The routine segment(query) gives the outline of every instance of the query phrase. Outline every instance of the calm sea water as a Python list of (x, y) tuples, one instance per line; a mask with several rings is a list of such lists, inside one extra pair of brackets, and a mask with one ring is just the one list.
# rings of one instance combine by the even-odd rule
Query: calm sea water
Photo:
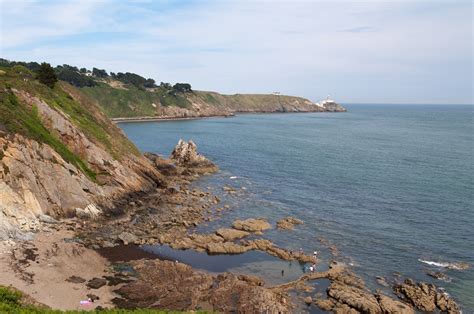
[[(142, 151), (150, 151), (168, 155), (179, 139), (193, 139), (201, 152), (218, 164), (221, 170), (218, 174), (202, 178), (196, 184), (201, 188), (210, 188), (214, 193), (222, 194), (223, 202), (232, 206), (220, 219), (199, 228), (204, 231), (228, 225), (236, 218), (265, 217), (272, 222), (286, 216), (293, 216), (304, 220), (305, 224), (290, 232), (272, 230), (264, 235), (279, 245), (289, 248), (321, 251), (323, 259), (328, 261), (332, 258), (328, 249), (317, 240), (321, 236), (338, 247), (340, 258), (352, 264), (355, 272), (364, 277), (370, 287), (385, 289), (376, 283), (375, 276), (393, 277), (394, 272), (419, 280), (429, 281), (443, 287), (459, 301), (468, 313), (474, 312), (474, 172), (473, 166), (474, 146), (473, 106), (369, 105), (348, 105), (348, 113), (327, 113), (242, 115), (232, 118), (218, 118), (198, 120), (136, 123), (128, 123), (119, 125)], [(466, 262), (471, 264), (471, 269), (460, 271), (425, 264), (421, 260), (445, 263)], [(442, 271), (452, 278), (451, 282), (436, 281), (425, 274), (429, 271)], [(236, 195), (227, 195), (222, 190), (223, 185), (233, 186), (240, 192)], [(248, 264), (261, 272), (272, 270), (271, 266)]]

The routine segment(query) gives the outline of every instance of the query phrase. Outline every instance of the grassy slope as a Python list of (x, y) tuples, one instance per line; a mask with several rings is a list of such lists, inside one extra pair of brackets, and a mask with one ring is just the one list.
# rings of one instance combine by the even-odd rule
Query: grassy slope
[(198, 97), (201, 99), (217, 106), (225, 107), (237, 112), (242, 111), (272, 111), (282, 105), (289, 105), (296, 101), (296, 102), (303, 103), (308, 100), (299, 97), (283, 95), (261, 94), (245, 94), (225, 95), (214, 92), (202, 91), (197, 91), (194, 97)]
[(112, 118), (123, 117), (133, 117), (152, 116), (156, 115), (156, 110), (151, 103), (167, 106), (175, 106), (183, 108), (190, 108), (191, 102), (204, 103), (219, 109), (225, 109), (235, 111), (274, 111), (282, 105), (288, 105), (296, 101), (303, 103), (305, 99), (298, 97), (278, 95), (256, 94), (247, 94), (223, 95), (215, 92), (199, 91), (173, 96), (168, 94), (159, 87), (154, 91), (136, 89), (133, 85), (126, 88), (115, 88), (105, 83), (99, 83), (99, 86), (81, 88), (81, 91), (97, 102), (102, 108), (107, 115)]
[(99, 85), (94, 87), (87, 87), (81, 88), (82, 92), (86, 94), (100, 104), (106, 114), (110, 117), (126, 117), (147, 116), (151, 116), (155, 115), (155, 109), (151, 104), (153, 103), (165, 106), (176, 106), (185, 108), (190, 105), (189, 101), (181, 95), (175, 96), (170, 95), (161, 89), (158, 89), (154, 92), (143, 90), (130, 86), (126, 89), (120, 88), (114, 88), (105, 83), (99, 83)]
[[(11, 133), (18, 133), (42, 143), (48, 144), (66, 160), (80, 169), (90, 178), (95, 180), (95, 174), (81, 157), (73, 153), (71, 149), (61, 142), (58, 135), (44, 125), (38, 115), (37, 109), (19, 101), (12, 91), (14, 89), (26, 91), (31, 95), (37, 97), (66, 114), (75, 125), (93, 142), (105, 149), (118, 159), (129, 153), (139, 154), (138, 150), (121, 133), (101, 112), (92, 102), (81, 96), (81, 93), (65, 83), (56, 85), (53, 90), (35, 80), (31, 72), (20, 66), (9, 68), (0, 69), (0, 127)], [(76, 101), (71, 94), (82, 100), (81, 102)]]

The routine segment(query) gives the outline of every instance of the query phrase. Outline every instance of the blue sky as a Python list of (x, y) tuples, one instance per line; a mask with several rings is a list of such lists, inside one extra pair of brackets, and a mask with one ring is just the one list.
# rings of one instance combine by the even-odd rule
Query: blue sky
[(113, 0), (51, 1), (1, 0), (1, 57), (12, 60), (34, 61), (102, 68), (115, 72), (133, 72), (165, 82), (190, 82), (195, 89), (212, 90), (224, 93), (264, 93), (279, 91), (286, 94), (303, 96), (315, 101), (329, 94), (340, 102), (377, 103), (473, 103), (473, 6), (472, 1), (443, 0), (357, 1), (190, 1), (143, 0), (127, 1)]

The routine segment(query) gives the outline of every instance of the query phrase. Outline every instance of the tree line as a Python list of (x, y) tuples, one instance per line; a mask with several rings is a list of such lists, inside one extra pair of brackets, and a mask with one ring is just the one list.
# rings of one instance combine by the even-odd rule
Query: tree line
[(92, 87), (98, 85), (98, 80), (103, 79), (113, 79), (128, 85), (131, 85), (139, 89), (161, 88), (174, 95), (178, 93), (188, 93), (192, 92), (191, 84), (186, 83), (177, 83), (173, 85), (162, 82), (158, 86), (153, 78), (145, 78), (137, 74), (129, 72), (121, 72), (115, 73), (111, 71), (109, 75), (105, 69), (92, 68), (92, 71), (85, 68), (79, 68), (65, 64), (59, 65), (54, 68), (48, 63), (26, 62), (11, 61), (0, 58), (0, 66), (9, 67), (17, 65), (23, 66), (35, 73), (38, 80), (44, 84), (52, 88), (59, 79), (67, 82), (76, 87)]

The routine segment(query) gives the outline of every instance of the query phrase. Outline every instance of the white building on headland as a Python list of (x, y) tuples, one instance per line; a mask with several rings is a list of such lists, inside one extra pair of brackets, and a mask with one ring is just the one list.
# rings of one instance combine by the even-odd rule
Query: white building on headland
[(320, 101), (315, 103), (315, 105), (321, 107), (325, 107), (325, 105), (330, 104), (336, 104), (336, 102), (332, 99), (331, 98), (329, 94), (326, 98), (327, 99), (324, 99)]

